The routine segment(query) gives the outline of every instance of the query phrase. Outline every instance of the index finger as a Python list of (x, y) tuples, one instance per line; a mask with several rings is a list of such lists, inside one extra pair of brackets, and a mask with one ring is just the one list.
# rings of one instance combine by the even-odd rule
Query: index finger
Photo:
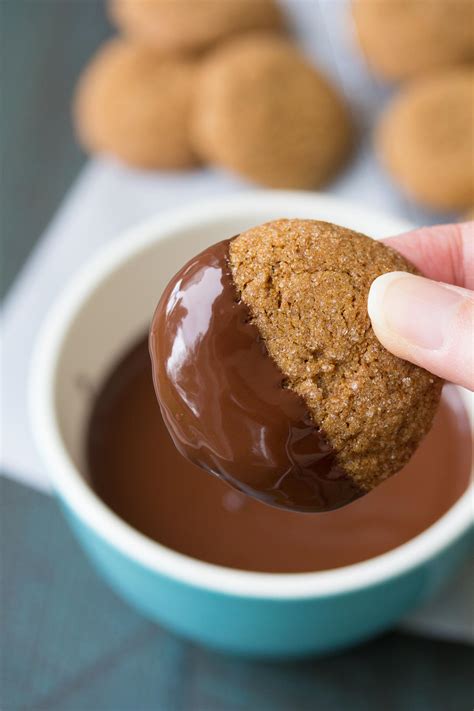
[(404, 234), (384, 239), (384, 243), (398, 251), (417, 267), (423, 275), (431, 279), (460, 286), (469, 289), (474, 289), (474, 222), (459, 223), (421, 228)]

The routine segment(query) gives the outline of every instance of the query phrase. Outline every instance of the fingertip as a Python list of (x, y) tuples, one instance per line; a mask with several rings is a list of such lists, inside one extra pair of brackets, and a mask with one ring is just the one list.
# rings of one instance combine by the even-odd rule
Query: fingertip
[(367, 306), (369, 316), (374, 330), (378, 338), (383, 342), (383, 336), (387, 326), (386, 321), (386, 315), (384, 307), (386, 293), (389, 287), (398, 279), (406, 275), (406, 272), (389, 272), (379, 276), (373, 281), (369, 290)]
[(467, 290), (431, 280), (405, 272), (390, 272), (375, 279), (369, 291), (367, 306), (374, 333), (384, 347), (398, 357), (418, 365), (443, 378), (472, 389), (474, 370), (472, 340), (472, 324), (474, 320), (474, 304), (471, 294)]

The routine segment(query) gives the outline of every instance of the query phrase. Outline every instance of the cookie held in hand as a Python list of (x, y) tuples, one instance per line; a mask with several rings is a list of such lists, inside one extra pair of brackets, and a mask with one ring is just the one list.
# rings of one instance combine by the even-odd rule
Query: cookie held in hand
[(398, 252), (363, 235), (332, 224), (311, 220), (284, 219), (266, 223), (206, 249), (182, 268), (167, 286), (154, 315), (150, 338), (155, 387), (165, 423), (179, 451), (191, 461), (217, 475), (240, 490), (274, 505), (295, 510), (320, 511), (341, 507), (368, 492), (406, 464), (431, 425), (440, 398), (441, 381), (424, 370), (392, 355), (381, 346), (372, 329), (367, 311), (367, 295), (373, 279), (387, 271), (416, 271)]

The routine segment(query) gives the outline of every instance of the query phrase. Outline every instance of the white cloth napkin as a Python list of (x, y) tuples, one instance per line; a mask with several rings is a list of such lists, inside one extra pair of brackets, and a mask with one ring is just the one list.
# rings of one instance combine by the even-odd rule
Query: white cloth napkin
[[(140, 173), (128, 170), (112, 162), (96, 160), (89, 163), (83, 170), (7, 296), (2, 312), (2, 352), (1, 433), (0, 468), (10, 476), (29, 485), (49, 492), (49, 484), (35, 449), (27, 413), (27, 383), (31, 353), (44, 315), (70, 277), (99, 248), (126, 228), (164, 209), (181, 208), (203, 197), (215, 196), (249, 189), (248, 184), (224, 174), (208, 170), (177, 174)], [(404, 201), (392, 187), (378, 165), (370, 148), (370, 128), (386, 92), (371, 79), (353, 45), (345, 0), (333, 0), (314, 3), (303, 0), (288, 0), (288, 13), (303, 46), (351, 99), (359, 127), (360, 139), (352, 165), (331, 189), (332, 193), (399, 216), (416, 223), (433, 220)], [(474, 576), (466, 569), (439, 598), (409, 618), (405, 625), (424, 634), (462, 640), (474, 639), (471, 604), (474, 597)]]

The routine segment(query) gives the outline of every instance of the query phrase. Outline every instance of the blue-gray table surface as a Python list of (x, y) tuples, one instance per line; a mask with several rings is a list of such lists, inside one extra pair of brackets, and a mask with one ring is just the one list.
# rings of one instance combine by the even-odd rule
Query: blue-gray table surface
[[(0, 478), (1, 571), (1, 645), (0, 708), (4, 711), (34, 710), (89, 711), (323, 711), (342, 710), (466, 711), (473, 706), (472, 671), (474, 658), (472, 649), (465, 645), (435, 641), (394, 632), (361, 647), (333, 657), (282, 664), (258, 663), (217, 655), (182, 640), (143, 619), (118, 599), (98, 577), (70, 534), (53, 499), (5, 478)], [(1, 290), (4, 295), (84, 159), (73, 140), (69, 117), (71, 90), (79, 70), (101, 39), (111, 33), (99, 0), (0, 0), (0, 63), (2, 68), (1, 155)]]

